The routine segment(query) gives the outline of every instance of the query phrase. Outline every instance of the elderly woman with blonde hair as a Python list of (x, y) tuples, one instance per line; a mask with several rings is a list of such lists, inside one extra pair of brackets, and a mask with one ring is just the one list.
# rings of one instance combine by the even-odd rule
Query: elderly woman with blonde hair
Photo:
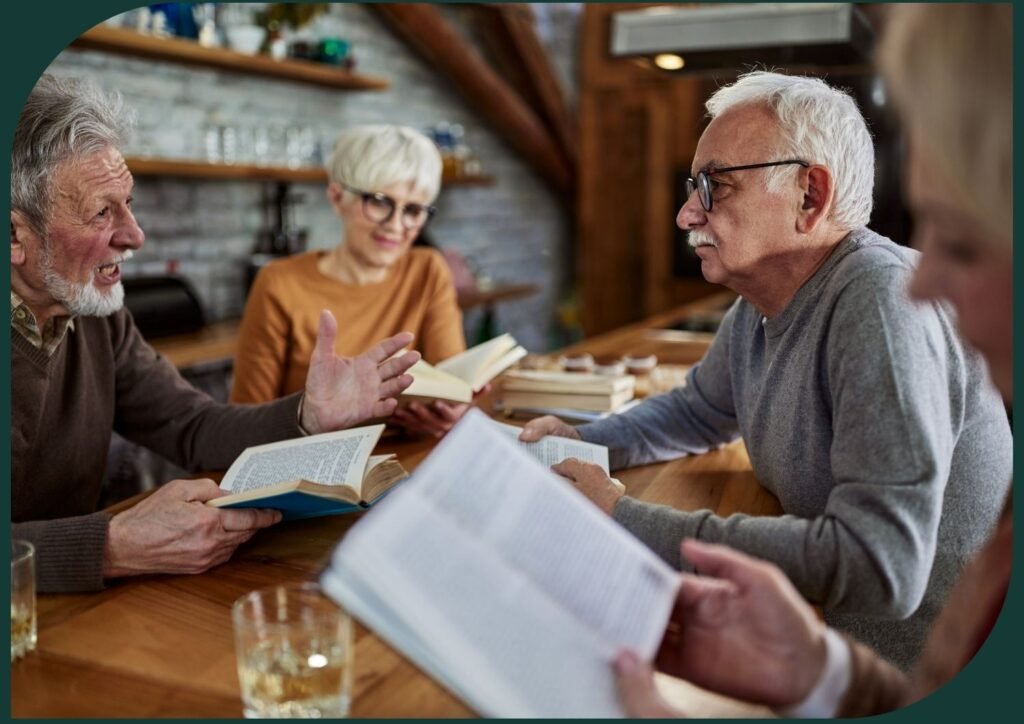
[[(272, 262), (257, 275), (248, 299), (240, 331), (231, 401), (253, 404), (279, 398), (303, 387), (321, 309), (330, 309), (338, 319), (337, 354), (354, 355), (364, 352), (378, 339), (404, 330), (415, 334), (415, 347), (427, 362), (435, 363), (465, 350), (461, 315), (450, 273), (440, 253), (430, 248), (411, 247), (435, 211), (432, 205), (440, 190), (442, 163), (434, 142), (411, 128), (395, 125), (362, 125), (342, 131), (326, 164), (329, 180), (325, 195), (341, 223), (341, 242), (331, 250), (315, 250)], [(392, 419), (410, 430), (440, 436), (457, 421), (467, 406), (434, 402), (431, 406), (416, 404), (395, 413)]]
[[(878, 60), (910, 138), (908, 194), (915, 218), (914, 244), (923, 252), (909, 291), (918, 300), (947, 300), (955, 309), (961, 335), (985, 356), (993, 381), (1008, 402), (1012, 402), (1013, 353), (1012, 186), (1012, 7), (1008, 4), (893, 5)], [(1013, 542), (1010, 498), (987, 544), (961, 574), (933, 626), (922, 653), (909, 675), (897, 670), (869, 648), (826, 627), (777, 567), (727, 548), (687, 541), (681, 551), (703, 575), (683, 577), (676, 608), (657, 659), (658, 669), (720, 693), (770, 705), (789, 716), (855, 716), (877, 714), (913, 703), (945, 685), (973, 658), (988, 637), (1000, 613), (1009, 584)], [(680, 715), (660, 698), (649, 664), (624, 651), (616, 660), (620, 700), (629, 715), (662, 717)]]

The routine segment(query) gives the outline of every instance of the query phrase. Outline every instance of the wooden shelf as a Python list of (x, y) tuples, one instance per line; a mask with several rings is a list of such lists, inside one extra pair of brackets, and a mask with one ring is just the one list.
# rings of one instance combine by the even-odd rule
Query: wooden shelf
[[(323, 168), (315, 167), (304, 167), (294, 168), (279, 166), (266, 166), (247, 164), (225, 164), (200, 161), (128, 156), (125, 160), (131, 172), (136, 176), (161, 176), (218, 180), (259, 180), (322, 183), (327, 181), (327, 175)], [(492, 176), (460, 177), (442, 180), (445, 187), (460, 186), (493, 186), (496, 182)]]
[(383, 78), (363, 75), (331, 66), (297, 59), (285, 59), (277, 60), (265, 55), (249, 55), (221, 48), (204, 47), (193, 41), (175, 38), (158, 38), (126, 29), (100, 25), (89, 30), (72, 42), (73, 46), (119, 54), (223, 69), (242, 73), (273, 77), (347, 90), (381, 91), (389, 88), (389, 82)]
[(201, 161), (138, 157), (129, 156), (124, 159), (134, 176), (159, 176), (219, 180), (260, 180), (306, 182), (325, 182), (327, 178), (326, 172), (320, 167), (304, 167), (294, 168), (279, 166), (266, 166), (247, 164), (234, 164), (212, 163)]
[(538, 292), (539, 288), (534, 284), (525, 283), (496, 286), (488, 289), (458, 290), (458, 303), (461, 309), (465, 310), (480, 306), (490, 306), (498, 302), (528, 297)]

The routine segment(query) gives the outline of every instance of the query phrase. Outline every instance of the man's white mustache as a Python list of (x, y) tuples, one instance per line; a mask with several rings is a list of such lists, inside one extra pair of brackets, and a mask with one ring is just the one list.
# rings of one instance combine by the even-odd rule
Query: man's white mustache
[(709, 245), (716, 248), (718, 247), (718, 242), (713, 236), (705, 232), (693, 230), (689, 231), (688, 244), (692, 248)]

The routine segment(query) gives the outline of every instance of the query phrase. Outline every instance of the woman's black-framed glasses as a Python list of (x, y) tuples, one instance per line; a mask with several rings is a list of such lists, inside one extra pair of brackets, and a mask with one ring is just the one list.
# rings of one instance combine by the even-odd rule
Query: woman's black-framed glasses
[(803, 160), (791, 159), (778, 161), (719, 168), (708, 171), (703, 170), (698, 173), (696, 178), (690, 177), (686, 179), (686, 196), (688, 200), (695, 190), (698, 192), (699, 199), (705, 212), (711, 212), (713, 207), (712, 181), (710, 177), (715, 174), (792, 164), (796, 164), (806, 168), (811, 164)]
[[(347, 184), (340, 184), (346, 189), (360, 196), (362, 200), (362, 210), (365, 217), (371, 222), (381, 224), (387, 223), (392, 217), (399, 205), (391, 196), (378, 192), (370, 192), (355, 188)], [(420, 228), (426, 224), (436, 211), (435, 206), (415, 203), (407, 203), (402, 206), (400, 212), (400, 221), (404, 229), (411, 230)]]

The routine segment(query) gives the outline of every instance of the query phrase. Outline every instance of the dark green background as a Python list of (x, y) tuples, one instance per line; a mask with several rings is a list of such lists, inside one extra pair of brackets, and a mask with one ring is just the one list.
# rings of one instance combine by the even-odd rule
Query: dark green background
[[(142, 4), (124, 0), (102, 0), (86, 3), (67, 0), (8, 0), (0, 14), (3, 30), (1, 44), (4, 95), (0, 107), (0, 137), (3, 141), (3, 174), (9, 174), (10, 145), (19, 112), (30, 89), (55, 56), (83, 31), (109, 17)], [(903, 722), (1009, 719), (1013, 711), (1024, 712), (1024, 669), (1020, 650), (1024, 645), (1024, 630), (1019, 565), (1015, 567), (1006, 605), (991, 637), (979, 654), (951, 684), (918, 704), (886, 716), (887, 720)], [(4, 430), (3, 465), (6, 493), (2, 496), (3, 520), (9, 531), (10, 441), (9, 337), (4, 337), (0, 345), (4, 382), (0, 391)], [(9, 703), (9, 668), (0, 689)], [(1021, 48), (1016, 43), (1014, 53), (1015, 69), (1021, 69)], [(1021, 12), (1014, 12), (1015, 37), (1021, 28)], [(1015, 290), (1015, 309), (1021, 309), (1021, 290)], [(1020, 535), (1015, 538), (1015, 557), (1020, 558)], [(1015, 326), (1015, 343), (1020, 340), (1020, 318)], [(1020, 150), (1015, 150), (1015, 170), (1020, 168)], [(1016, 207), (1021, 207), (1019, 183), (1015, 195)], [(10, 193), (5, 196), (5, 213), (9, 213)], [(1019, 379), (1021, 363), (1015, 363), (1015, 377)], [(1019, 104), (1015, 102), (1014, 117), (1020, 117)], [(1015, 80), (1015, 96), (1020, 83)]]

